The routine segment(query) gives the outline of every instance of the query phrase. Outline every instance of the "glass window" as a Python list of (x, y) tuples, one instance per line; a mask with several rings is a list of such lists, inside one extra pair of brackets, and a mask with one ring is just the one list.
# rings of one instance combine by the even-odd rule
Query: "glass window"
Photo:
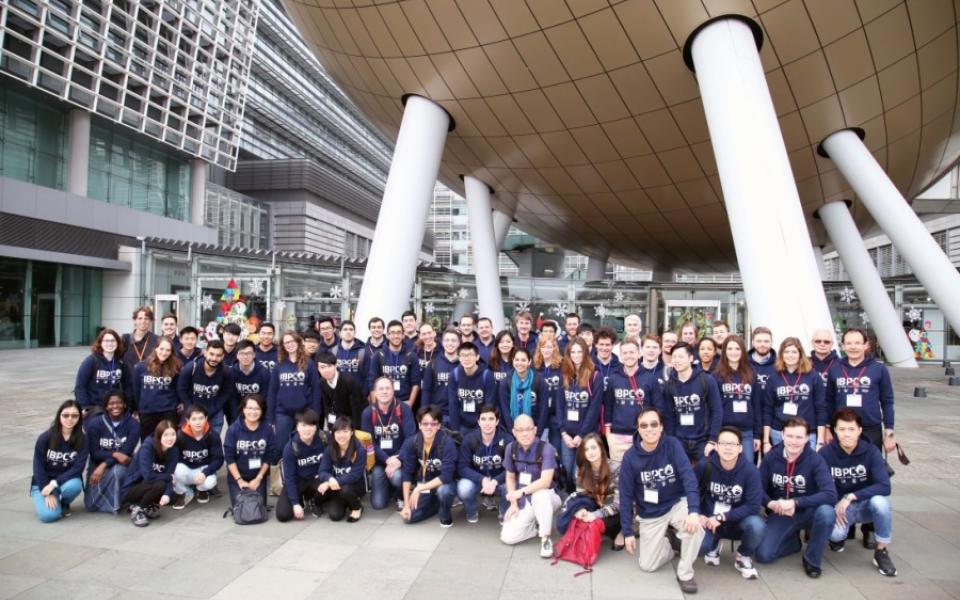
[(62, 110), (44, 102), (41, 98), (0, 87), (0, 175), (56, 189), (64, 189), (65, 140), (65, 116)]

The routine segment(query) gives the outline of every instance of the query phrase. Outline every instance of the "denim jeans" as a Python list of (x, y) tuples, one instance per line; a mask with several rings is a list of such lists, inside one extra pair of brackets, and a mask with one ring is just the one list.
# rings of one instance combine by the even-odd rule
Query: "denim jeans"
[(46, 503), (46, 499), (41, 493), (39, 486), (32, 486), (30, 495), (35, 507), (38, 518), (41, 522), (48, 523), (59, 520), (62, 516), (62, 504), (69, 504), (79, 496), (83, 489), (81, 478), (77, 477), (65, 482), (53, 490), (51, 495), (58, 500), (54, 508), (49, 508)]
[(873, 523), (875, 536), (878, 543), (889, 544), (892, 540), (892, 509), (888, 497), (878, 495), (864, 500), (858, 500), (851, 503), (846, 510), (847, 526), (839, 527), (835, 524), (830, 536), (830, 541), (840, 542), (847, 539), (848, 527), (858, 523)]
[(561, 462), (564, 469), (565, 477), (564, 481), (565, 491), (571, 494), (576, 488), (576, 459), (578, 448), (570, 448), (561, 440), (559, 449)]
[(89, 472), (87, 478), (87, 487), (84, 494), (84, 502), (87, 512), (105, 512), (117, 514), (120, 510), (122, 501), (119, 494), (120, 486), (127, 470), (126, 466), (116, 463), (105, 471), (99, 483), (95, 485), (90, 483)]
[(800, 530), (809, 529), (809, 541), (803, 555), (807, 562), (815, 567), (820, 568), (828, 537), (832, 531), (835, 520), (834, 506), (830, 505), (821, 505), (799, 509), (792, 518), (769, 513), (765, 532), (761, 542), (756, 551), (756, 559), (762, 563), (772, 562), (778, 558), (800, 551), (801, 547)]
[[(479, 496), (481, 492), (481, 487), (470, 479), (462, 478), (457, 483), (457, 495), (463, 503), (467, 519), (479, 516)], [(494, 493), (491, 497), (499, 496), (501, 500), (499, 504), (499, 512), (501, 515), (505, 513), (507, 504), (504, 499), (506, 494), (505, 484), (498, 484)]]
[[(771, 444), (775, 446), (783, 441), (782, 431), (771, 428), (770, 435)], [(808, 444), (811, 450), (816, 451), (817, 435), (815, 431), (808, 435)]]
[(764, 535), (766, 528), (766, 522), (759, 515), (751, 515), (738, 522), (723, 522), (714, 533), (705, 529), (705, 535), (700, 550), (700, 556), (714, 550), (721, 539), (742, 540), (737, 550), (740, 555), (752, 558)]
[(371, 507), (378, 510), (385, 508), (389, 503), (391, 499), (399, 495), (402, 489), (402, 469), (399, 468), (394, 472), (392, 477), (387, 478), (385, 466), (378, 464), (373, 467), (371, 475)]
[(753, 447), (754, 438), (754, 434), (752, 430), (746, 430), (748, 431), (741, 430), (742, 443), (742, 454), (750, 464), (755, 464), (755, 455)]
[(416, 509), (412, 510), (409, 522), (411, 524), (423, 521), (439, 513), (441, 520), (447, 520), (451, 519), (452, 504), (456, 495), (455, 489), (453, 484), (443, 484), (439, 488), (421, 493)]
[(283, 450), (290, 439), (292, 435), (295, 422), (294, 417), (277, 411), (275, 415), (274, 428), (275, 426), (275, 437), (277, 446), (280, 450), (275, 464), (279, 464)]

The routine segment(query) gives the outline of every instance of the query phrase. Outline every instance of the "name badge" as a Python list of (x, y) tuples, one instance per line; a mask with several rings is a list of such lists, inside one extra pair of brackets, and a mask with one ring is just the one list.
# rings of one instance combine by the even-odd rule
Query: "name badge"
[(398, 380), (394, 380), (393, 385), (394, 383), (394, 391), (400, 391), (400, 381)]
[(728, 504), (720, 502), (716, 502), (714, 506), (714, 515), (718, 515), (723, 514), (729, 512), (731, 507)]
[(575, 422), (579, 422), (579, 410), (567, 410), (567, 421)]
[(846, 394), (846, 403), (848, 407), (854, 407), (858, 408), (862, 407), (862, 396), (858, 393), (853, 394)]
[(691, 413), (681, 413), (680, 416), (680, 426), (694, 426), (694, 415)]
[(733, 401), (733, 413), (747, 413), (748, 409), (747, 408), (747, 401), (744, 400), (740, 401)]
[(259, 457), (257, 458), (252, 458), (248, 459), (248, 465), (249, 469), (260, 469), (262, 462)]
[(463, 406), (463, 412), (471, 413), (476, 412), (476, 402), (472, 400), (465, 402)]
[(393, 450), (393, 438), (382, 438), (380, 444), (381, 450)]
[(798, 413), (798, 407), (797, 403), (793, 402), (786, 402), (783, 406), (783, 413), (786, 415), (796, 416)]
[(654, 489), (644, 489), (643, 497), (644, 503), (658, 504), (659, 496), (658, 490)]
[(532, 474), (528, 472), (520, 472), (518, 479), (520, 486), (526, 486), (532, 484)]
[(335, 423), (336, 419), (336, 414), (334, 413), (330, 413), (327, 418), (328, 423), (332, 425)]

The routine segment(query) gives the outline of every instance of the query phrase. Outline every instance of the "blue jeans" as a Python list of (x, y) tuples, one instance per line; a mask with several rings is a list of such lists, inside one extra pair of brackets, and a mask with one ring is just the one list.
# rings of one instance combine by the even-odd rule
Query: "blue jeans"
[(209, 415), (208, 419), (210, 424), (211, 431), (215, 433), (219, 437), (223, 428), (225, 419), (224, 410), (221, 409)]
[(700, 556), (715, 549), (721, 539), (742, 540), (737, 550), (740, 556), (753, 557), (766, 529), (766, 522), (759, 515), (751, 515), (738, 522), (723, 522), (714, 533), (706, 529), (700, 550)]
[(877, 543), (888, 544), (892, 541), (892, 509), (888, 497), (878, 495), (864, 500), (858, 500), (851, 503), (846, 511), (847, 526), (839, 527), (835, 525), (830, 535), (830, 541), (837, 542), (844, 541), (847, 537), (848, 527), (858, 523), (873, 523)]
[(71, 479), (54, 489), (51, 495), (57, 499), (57, 503), (53, 509), (49, 508), (46, 503), (46, 499), (41, 493), (39, 486), (33, 485), (30, 494), (38, 517), (41, 522), (48, 523), (59, 520), (62, 516), (62, 505), (71, 503), (82, 492), (83, 488), (81, 478), (77, 477)]
[(576, 459), (578, 448), (570, 448), (561, 440), (559, 448), (561, 463), (564, 469), (565, 475), (564, 484), (567, 492), (572, 493), (576, 488)]
[(755, 455), (753, 447), (754, 438), (754, 434), (752, 430), (746, 431), (741, 430), (742, 443), (742, 455), (747, 459), (750, 464), (755, 464)]
[(273, 463), (277, 465), (282, 457), (282, 452), (292, 435), (295, 424), (295, 419), (293, 416), (278, 412), (275, 415), (274, 427), (277, 446), (280, 450), (278, 453), (277, 463)]
[(831, 504), (798, 509), (792, 518), (769, 513), (765, 532), (761, 542), (756, 550), (756, 559), (762, 563), (772, 562), (778, 558), (801, 551), (800, 530), (809, 529), (809, 541), (803, 555), (806, 561), (815, 567), (820, 568), (828, 537), (832, 531), (835, 520), (834, 508)]
[(402, 469), (398, 469), (394, 472), (393, 476), (388, 478), (386, 474), (386, 470), (384, 465), (377, 464), (373, 467), (371, 475), (371, 504), (372, 508), (379, 510), (385, 508), (389, 503), (391, 499), (399, 495), (402, 489)]
[(122, 504), (122, 499), (119, 494), (120, 486), (128, 467), (118, 463), (106, 469), (98, 485), (91, 484), (89, 474), (87, 478), (88, 483), (84, 496), (85, 509), (89, 512), (106, 512), (115, 514), (119, 512)]
[[(471, 480), (466, 478), (462, 478), (457, 483), (457, 495), (463, 503), (467, 518), (474, 518), (479, 516), (479, 503), (478, 498), (480, 494), (480, 486)], [(505, 514), (507, 502), (505, 500), (506, 490), (504, 484), (498, 484), (492, 497), (498, 496), (502, 499), (499, 505), (499, 514)]]
[(417, 508), (412, 511), (409, 523), (413, 524), (427, 519), (439, 513), (441, 520), (451, 520), (451, 514), (452, 506), (456, 493), (453, 484), (443, 484), (438, 488), (427, 492), (421, 493), (418, 501)]
[(551, 414), (547, 422), (543, 428), (541, 428), (542, 433), (541, 438), (549, 442), (553, 448), (559, 452), (560, 446), (562, 444), (560, 427), (557, 424), (556, 417)]
[[(783, 439), (782, 432), (781, 430), (771, 429), (770, 438), (772, 445), (776, 445), (782, 443)], [(817, 435), (815, 431), (808, 435), (808, 444), (811, 450), (816, 451)]]

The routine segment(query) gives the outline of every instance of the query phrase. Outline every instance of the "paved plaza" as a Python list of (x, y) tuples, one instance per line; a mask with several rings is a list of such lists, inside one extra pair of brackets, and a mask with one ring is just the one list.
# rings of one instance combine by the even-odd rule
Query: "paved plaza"
[[(681, 597), (672, 569), (653, 574), (641, 573), (630, 555), (604, 550), (592, 574), (573, 577), (580, 569), (567, 563), (554, 566), (538, 556), (539, 547), (534, 540), (514, 548), (500, 544), (495, 516), (482, 512), (480, 524), (467, 525), (461, 509), (454, 509), (455, 527), (442, 530), (436, 520), (407, 527), (393, 510), (366, 511), (360, 523), (348, 524), (313, 518), (284, 524), (275, 521), (243, 528), (222, 517), (227, 504), (225, 496), (202, 507), (194, 503), (178, 513), (168, 509), (146, 529), (136, 529), (126, 517), (85, 513), (78, 499), (72, 517), (54, 524), (41, 524), (27, 496), (35, 437), (49, 425), (59, 402), (72, 396), (73, 374), (88, 350), (71, 348), (0, 352), (0, 398), (5, 415), (0, 422), (0, 598), (127, 598), (284, 598), (368, 598), (372, 600), (457, 598), (465, 600), (506, 599), (663, 599)], [(897, 434), (913, 462), (909, 467), (898, 466), (893, 482), (894, 540), (890, 550), (900, 575), (892, 579), (881, 577), (871, 563), (872, 553), (851, 542), (843, 554), (826, 553), (823, 577), (812, 581), (802, 573), (799, 554), (772, 565), (759, 565), (760, 580), (745, 582), (733, 568), (728, 546), (724, 551), (719, 568), (696, 565), (700, 595), (711, 598), (770, 598), (917, 599), (960, 598), (960, 388), (947, 386), (942, 368), (930, 366), (917, 371), (893, 370), (897, 399)], [(912, 398), (914, 385), (926, 385), (928, 398)]]

